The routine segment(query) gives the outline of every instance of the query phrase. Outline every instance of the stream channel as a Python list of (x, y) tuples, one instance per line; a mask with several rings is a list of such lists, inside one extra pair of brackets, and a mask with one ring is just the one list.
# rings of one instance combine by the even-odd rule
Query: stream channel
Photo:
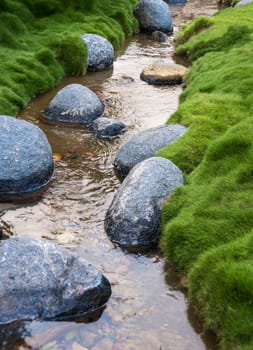
[[(139, 76), (142, 69), (147, 65), (162, 59), (173, 62), (173, 37), (166, 43), (154, 42), (148, 35), (140, 34), (126, 40), (116, 55), (113, 68), (104, 72), (90, 73), (82, 77), (66, 79), (53, 89), (32, 101), (26, 109), (20, 113), (19, 117), (39, 126), (46, 133), (55, 157), (55, 172), (53, 180), (41, 199), (32, 203), (20, 204), (0, 204), (2, 225), (2, 229), (6, 234), (23, 235), (50, 240), (76, 252), (93, 264), (108, 278), (112, 285), (112, 295), (102, 314), (79, 322), (18, 322), (0, 328), (0, 349), (5, 350), (41, 349), (46, 350), (150, 350), (193, 350), (216, 349), (216, 340), (211, 334), (203, 333), (186, 299), (182, 285), (182, 277), (171, 268), (160, 255), (158, 249), (145, 254), (131, 254), (113, 246), (103, 229), (103, 221), (114, 194), (120, 184), (114, 173), (113, 160), (120, 146), (141, 130), (165, 123), (168, 118), (177, 108), (181, 86), (151, 86), (140, 80)], [(40, 119), (42, 111), (59, 90), (69, 83), (80, 83), (90, 88), (102, 98), (106, 106), (104, 116), (121, 119), (127, 126), (129, 130), (120, 138), (109, 141), (95, 138), (87, 129), (48, 125)], [(173, 16), (177, 17), (184, 7), (173, 5), (172, 10)]]

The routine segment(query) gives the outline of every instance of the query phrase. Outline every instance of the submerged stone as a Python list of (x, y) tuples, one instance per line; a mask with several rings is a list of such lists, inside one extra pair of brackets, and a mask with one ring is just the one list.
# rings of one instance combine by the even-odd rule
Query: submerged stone
[(110, 118), (102, 117), (100, 117), (93, 121), (91, 125), (91, 129), (92, 131), (97, 137), (102, 138), (109, 138), (109, 139), (118, 137), (120, 135), (126, 131), (126, 126), (123, 122)]
[(31, 123), (8, 116), (0, 116), (0, 201), (8, 200), (12, 197), (18, 197), (24, 195), (31, 194), (45, 187), (51, 179), (53, 173), (54, 167), (51, 148), (45, 135), (41, 129)]
[(164, 33), (160, 31), (156, 30), (157, 31), (152, 32), (152, 39), (159, 42), (164, 42), (168, 41), (168, 36)]
[(108, 40), (103, 37), (99, 35), (93, 34), (85, 34), (80, 37), (85, 41), (88, 51), (88, 65), (87, 69), (90, 71), (97, 71), (104, 70), (108, 68), (113, 64), (114, 54), (114, 49), (112, 45)]
[(160, 220), (161, 209), (163, 201), (178, 186), (183, 184), (183, 179), (182, 172), (170, 161), (164, 158), (158, 157), (152, 157), (141, 162), (134, 167), (125, 179), (116, 194), (106, 214), (105, 223), (105, 230), (112, 241), (113, 242), (127, 248), (142, 248), (151, 246), (157, 243)]
[(102, 115), (104, 110), (104, 106), (102, 102), (98, 96), (92, 91), (88, 88), (80, 84), (70, 84), (61, 89), (56, 95), (46, 108), (44, 112), (44, 118), (54, 122), (59, 122), (77, 124), (82, 124), (86, 125), (90, 124), (93, 120)]
[(97, 269), (80, 257), (71, 252), (46, 241), (39, 240), (35, 240), (25, 237), (16, 237), (5, 240), (0, 243), (0, 324), (4, 324), (17, 320), (32, 320), (36, 319), (43, 320), (71, 320), (96, 310), (105, 304), (111, 295), (111, 288), (108, 281)]
[(186, 71), (185, 67), (181, 65), (168, 63), (166, 62), (156, 62), (144, 68), (141, 73), (140, 77), (141, 79), (149, 84), (156, 85), (169, 85), (180, 84)]
[(148, 32), (152, 32), (158, 30), (167, 33), (173, 32), (173, 25), (172, 16), (168, 5), (162, 0), (141, 0), (137, 5), (134, 10), (134, 14), (139, 22), (141, 30)]
[(124, 178), (135, 165), (143, 160), (154, 156), (157, 151), (162, 148), (166, 146), (172, 142), (176, 140), (186, 131), (186, 127), (178, 124), (172, 124), (170, 125), (163, 125), (145, 130), (132, 137), (128, 142), (121, 147), (116, 156), (114, 162), (114, 166), (116, 174), (120, 178)]

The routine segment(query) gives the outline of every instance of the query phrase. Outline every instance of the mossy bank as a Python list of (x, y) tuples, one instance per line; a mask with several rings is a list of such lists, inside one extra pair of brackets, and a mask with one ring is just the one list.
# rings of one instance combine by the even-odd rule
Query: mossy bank
[(198, 18), (182, 28), (176, 40), (178, 54), (187, 55), (193, 63), (185, 80), (187, 88), (181, 94), (179, 108), (167, 123), (180, 123), (188, 127), (188, 131), (176, 142), (158, 152), (158, 156), (163, 156), (171, 160), (184, 171), (186, 185), (178, 189), (165, 204), (163, 209), (161, 246), (166, 257), (186, 273), (189, 278), (189, 296), (207, 328), (213, 329), (219, 335), (221, 349), (253, 349), (253, 189), (253, 11), (253, 3), (246, 6), (222, 10), (211, 18)]
[(27, 105), (30, 99), (38, 94), (46, 91), (57, 83), (66, 75), (80, 75), (85, 73), (87, 61), (87, 49), (80, 35), (87, 33), (93, 33), (106, 37), (116, 49), (128, 34), (130, 35), (138, 30), (138, 24), (133, 15), (133, 9), (137, 2), (136, 0), (120, 0), (116, 1), (100, 0), (75, 0), (71, 1), (65, 0), (1, 0), (0, 7), (0, 114), (15, 115), (19, 109)]

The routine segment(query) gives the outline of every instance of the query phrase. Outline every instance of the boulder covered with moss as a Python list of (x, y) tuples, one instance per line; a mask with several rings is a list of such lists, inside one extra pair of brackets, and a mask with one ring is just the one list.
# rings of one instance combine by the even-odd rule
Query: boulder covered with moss
[(85, 41), (88, 51), (88, 63), (87, 70), (92, 71), (99, 71), (104, 70), (112, 66), (114, 57), (114, 49), (111, 43), (105, 38), (99, 35), (93, 34), (85, 34), (80, 37)]
[(24, 195), (29, 195), (43, 189), (49, 182), (52, 176), (54, 168), (51, 148), (45, 135), (38, 127), (30, 123), (8, 116), (0, 116), (0, 150), (1, 154), (0, 161), (0, 201), (4, 201), (16, 197), (21, 197)]
[(106, 214), (105, 223), (105, 230), (112, 241), (120, 246), (131, 249), (141, 249), (150, 247), (156, 244), (159, 236), (160, 214), (163, 200), (173, 192), (175, 188), (183, 184), (183, 178), (182, 173), (178, 167), (170, 161), (160, 157), (152, 157), (136, 165), (131, 171), (125, 179), (116, 194)]
[(114, 162), (114, 168), (116, 173), (119, 178), (124, 178), (135, 165), (148, 158), (153, 157), (158, 150), (168, 145), (179, 138), (186, 130), (186, 127), (178, 124), (172, 125), (163, 125), (156, 127), (150, 128), (143, 131), (134, 136), (125, 144), (121, 147), (116, 156)]
[(43, 114), (44, 118), (52, 122), (58, 122), (74, 124), (82, 124), (86, 125), (90, 124), (93, 120), (102, 115), (104, 109), (104, 105), (100, 99), (93, 91), (86, 87), (80, 84), (69, 84), (59, 91), (57, 94), (45, 109)]
[(97, 310), (105, 304), (111, 295), (111, 289), (109, 281), (93, 266), (80, 257), (71, 252), (46, 241), (38, 240), (34, 240), (27, 237), (15, 237), (0, 242), (0, 295), (1, 299), (0, 310), (0, 324), (4, 324), (17, 320), (72, 320)]
[(158, 30), (167, 33), (173, 33), (173, 22), (171, 13), (168, 5), (164, 1), (160, 0), (141, 0), (137, 5), (134, 10), (134, 14), (139, 22), (140, 28), (142, 31), (153, 33), (151, 32)]

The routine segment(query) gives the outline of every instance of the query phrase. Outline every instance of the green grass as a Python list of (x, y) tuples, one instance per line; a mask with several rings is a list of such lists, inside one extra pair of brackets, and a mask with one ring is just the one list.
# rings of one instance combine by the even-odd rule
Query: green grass
[(137, 22), (133, 15), (133, 9), (137, 0), (120, 0), (116, 2), (104, 0), (75, 0), (71, 1), (63, 0), (2, 0), (0, 4), (0, 57), (1, 61), (0, 70), (0, 114), (15, 115), (19, 109), (27, 105), (31, 98), (49, 89), (55, 85), (66, 75), (81, 75), (86, 73), (87, 59), (87, 49), (80, 35), (87, 33), (94, 33), (104, 36), (113, 44), (114, 48), (118, 48), (126, 36), (132, 34), (138, 30)]
[[(253, 318), (252, 299), (253, 281), (252, 258), (247, 252), (252, 251), (253, 213), (253, 84), (253, 4), (238, 8), (228, 8), (220, 12), (207, 21), (203, 20), (196, 26), (196, 20), (183, 28), (178, 40), (177, 53), (189, 56), (193, 63), (185, 79), (186, 88), (181, 95), (179, 108), (167, 123), (180, 123), (187, 126), (189, 130), (178, 140), (157, 153), (170, 159), (183, 170), (187, 185), (178, 189), (163, 206), (161, 247), (165, 256), (186, 273), (189, 278), (191, 300), (202, 318), (207, 328), (213, 329), (221, 338), (221, 348), (226, 350), (235, 349), (253, 349)], [(233, 259), (232, 252), (238, 251), (241, 258)], [(201, 25), (209, 23), (206, 29)]]

